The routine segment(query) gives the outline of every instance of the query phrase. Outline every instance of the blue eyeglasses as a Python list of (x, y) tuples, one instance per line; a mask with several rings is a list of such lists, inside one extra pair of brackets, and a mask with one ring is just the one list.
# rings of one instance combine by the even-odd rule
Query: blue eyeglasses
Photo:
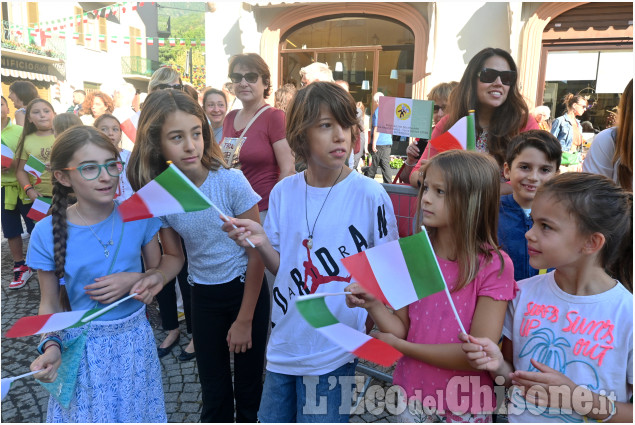
[(75, 167), (64, 168), (61, 170), (78, 170), (81, 176), (86, 180), (94, 180), (100, 176), (102, 167), (104, 168), (109, 175), (113, 177), (117, 177), (121, 175), (124, 169), (124, 162), (119, 160), (112, 160), (114, 161), (109, 161), (104, 164), (90, 163), (85, 164)]

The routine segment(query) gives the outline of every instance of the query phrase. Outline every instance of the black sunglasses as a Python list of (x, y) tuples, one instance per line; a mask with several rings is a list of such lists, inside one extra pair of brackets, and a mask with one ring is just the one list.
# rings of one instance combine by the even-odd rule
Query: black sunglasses
[(516, 71), (500, 71), (493, 69), (485, 68), (478, 72), (477, 76), (478, 76), (480, 81), (484, 83), (493, 83), (499, 76), (503, 85), (509, 86), (515, 83), (516, 79)]
[(172, 85), (166, 84), (160, 84), (156, 86), (156, 88), (161, 90), (168, 89), (172, 89), (182, 91), (183, 89), (183, 85), (181, 84)]
[(245, 74), (241, 74), (234, 72), (236, 73), (231, 73), (229, 76), (230, 80), (234, 83), (239, 83), (241, 82), (243, 78), (249, 83), (256, 83), (259, 77), (259, 74), (255, 72), (249, 72)]

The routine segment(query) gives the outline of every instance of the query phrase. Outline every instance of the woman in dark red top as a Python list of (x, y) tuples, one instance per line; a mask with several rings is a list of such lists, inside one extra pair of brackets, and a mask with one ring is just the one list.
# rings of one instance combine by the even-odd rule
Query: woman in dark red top
[[(247, 137), (239, 154), (242, 171), (252, 187), (262, 198), (258, 205), (261, 213), (261, 223), (264, 219), (264, 213), (268, 208), (269, 194), (276, 183), (285, 177), (295, 173), (293, 154), (286, 139), (284, 112), (268, 106), (265, 100), (271, 92), (270, 73), (268, 66), (259, 55), (252, 53), (235, 55), (231, 58), (229, 66), (229, 76), (232, 81), (235, 95), (242, 103), (243, 109), (231, 111), (227, 114), (223, 126), (223, 138)], [(267, 107), (247, 130), (246, 134), (242, 134), (245, 128), (257, 112)]]

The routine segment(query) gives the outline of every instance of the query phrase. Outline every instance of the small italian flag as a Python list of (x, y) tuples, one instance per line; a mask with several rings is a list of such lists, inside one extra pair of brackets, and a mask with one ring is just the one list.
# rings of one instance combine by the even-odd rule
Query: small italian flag
[(2, 168), (8, 168), (11, 166), (14, 156), (14, 152), (3, 142), (5, 141), (1, 141), (1, 164)]
[(165, 39), (163, 38), (158, 38), (158, 45), (161, 46), (165, 46)]
[(168, 41), (169, 41), (169, 45), (172, 47), (174, 47), (176, 45), (176, 41), (175, 38), (169, 38)]
[(51, 206), (51, 198), (45, 197), (39, 197), (33, 202), (32, 206), (27, 215), (30, 218), (35, 221), (39, 221), (46, 217)]
[(45, 164), (38, 159), (30, 154), (24, 167), (24, 171), (33, 175), (36, 179), (36, 185), (42, 182), (41, 177), (42, 174), (45, 170)]
[(125, 45), (129, 45), (130, 43), (130, 37), (128, 36), (124, 36), (123, 40)]
[(147, 38), (146, 41), (147, 41), (147, 45), (154, 45), (154, 38), (150, 37), (152, 38)]
[(139, 115), (135, 114), (128, 119), (121, 123), (121, 129), (124, 134), (134, 143), (136, 139), (136, 134), (139, 117)]
[(190, 41), (190, 45), (193, 47), (197, 45), (195, 44), (197, 44), (195, 39), (191, 39)]
[(99, 37), (99, 41), (100, 43), (104, 43), (106, 42), (106, 38), (104, 34), (100, 34)]
[(331, 312), (328, 308), (325, 301), (325, 296), (345, 296), (342, 294), (319, 293), (298, 297), (295, 304), (298, 311), (306, 321), (324, 336), (345, 350), (359, 357), (386, 367), (390, 366), (402, 356), (400, 352), (388, 344), (341, 323)]
[(9, 329), (5, 335), (8, 338), (15, 338), (57, 331), (64, 329), (82, 326), (85, 324), (82, 319), (98, 311), (99, 309), (81, 310), (42, 315), (22, 317)]
[(180, 39), (179, 41), (179, 45), (185, 46), (185, 44), (186, 44), (184, 39)]
[(113, 35), (109, 38), (111, 38), (111, 43), (116, 44), (117, 44), (118, 40), (118, 36), (114, 35)]
[(341, 262), (357, 282), (367, 291), (376, 298), (394, 309), (399, 309), (423, 298), (445, 290), (449, 305), (453, 310), (455, 317), (462, 332), (466, 333), (451, 297), (426, 230), (422, 225), (422, 232), (415, 235), (380, 245), (342, 259)]
[(373, 296), (395, 309), (399, 309), (425, 297), (444, 290), (445, 282), (437, 263), (435, 256), (426, 231), (411, 236), (383, 244), (342, 259), (342, 263), (358, 283)]
[(124, 222), (132, 221), (171, 214), (204, 210), (212, 206), (212, 202), (173, 164), (170, 164), (167, 169), (125, 201), (117, 207)]
[(475, 150), (475, 123), (473, 111), (470, 111), (469, 115), (460, 119), (446, 132), (430, 140), (430, 144), (440, 153), (445, 151), (454, 149), (471, 150)]
[(205, 46), (205, 40), (200, 40), (200, 44), (201, 46)]
[(92, 39), (92, 35), (91, 33), (87, 33), (86, 35), (85, 33), (85, 40), (87, 41), (91, 41)]
[(65, 31), (60, 31), (59, 34), (59, 38), (62, 39), (66, 39), (66, 35)]
[(142, 38), (140, 37), (136, 37), (136, 44), (138, 45), (142, 45), (143, 43)]
[(79, 33), (77, 32), (73, 32), (73, 38), (74, 40), (78, 40), (79, 38)]

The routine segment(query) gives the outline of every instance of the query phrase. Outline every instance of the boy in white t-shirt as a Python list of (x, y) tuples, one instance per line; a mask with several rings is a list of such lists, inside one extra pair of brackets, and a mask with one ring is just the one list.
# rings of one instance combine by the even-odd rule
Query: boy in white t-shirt
[[(247, 237), (256, 246), (269, 270), (276, 275), (273, 294), (272, 331), (267, 350), (267, 372), (258, 417), (261, 422), (349, 422), (350, 400), (341, 400), (340, 376), (354, 376), (355, 357), (324, 337), (301, 317), (295, 306), (296, 296), (322, 292), (342, 292), (352, 279), (340, 262), (340, 259), (398, 238), (397, 224), (389, 196), (378, 183), (353, 172), (346, 164), (358, 129), (355, 103), (351, 95), (334, 83), (315, 82), (300, 90), (288, 108), (287, 121), (287, 139), (298, 160), (308, 164), (304, 172), (285, 178), (275, 186), (271, 193), (268, 214), (263, 228), (257, 223), (247, 220), (232, 219), (222, 227), (241, 246), (248, 247)], [(361, 331), (365, 330), (366, 312), (362, 309), (348, 309), (344, 296), (325, 298), (328, 308), (340, 322)]]

